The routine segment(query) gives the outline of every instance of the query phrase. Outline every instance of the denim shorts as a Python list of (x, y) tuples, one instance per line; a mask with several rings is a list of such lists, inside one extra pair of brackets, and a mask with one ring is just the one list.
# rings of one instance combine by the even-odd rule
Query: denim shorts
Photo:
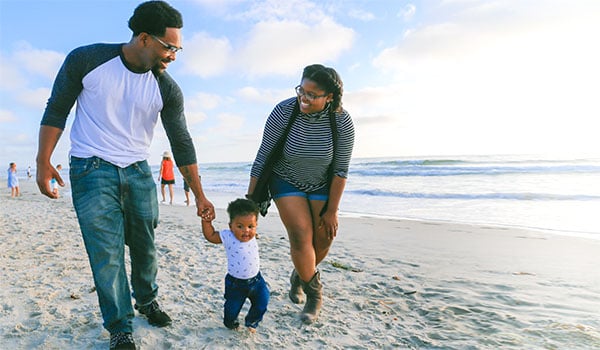
[(276, 175), (272, 175), (269, 185), (269, 189), (273, 199), (277, 199), (282, 197), (291, 196), (296, 196), (306, 198), (310, 200), (315, 200), (328, 201), (329, 191), (328, 185), (314, 191), (309, 192), (305, 192), (299, 189), (290, 183), (282, 179)]

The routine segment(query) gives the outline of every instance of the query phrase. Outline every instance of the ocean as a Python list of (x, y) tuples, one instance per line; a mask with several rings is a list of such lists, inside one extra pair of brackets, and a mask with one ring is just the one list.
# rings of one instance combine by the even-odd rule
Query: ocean
[(343, 209), (355, 213), (360, 212), (421, 220), (432, 220), (522, 227), (582, 235), (600, 237), (600, 223), (596, 217), (600, 211), (600, 159), (573, 159), (563, 160), (508, 156), (434, 157), (426, 159), (394, 159), (360, 160), (354, 162)]
[[(535, 156), (487, 156), (360, 158), (352, 160), (346, 187), (340, 206), (340, 215), (353, 216), (363, 216), (517, 227), (546, 231), (558, 234), (600, 239), (600, 222), (597, 218), (600, 212), (600, 158), (554, 158)], [(229, 201), (246, 193), (250, 170), (252, 162), (200, 163), (203, 187), (212, 203), (219, 207), (225, 207)], [(183, 179), (176, 170), (176, 179), (174, 205), (184, 205)], [(153, 165), (154, 178), (158, 177), (159, 165)], [(68, 169), (62, 169), (63, 178), (68, 181)], [(27, 180), (22, 169), (19, 173), (22, 182)], [(276, 211), (275, 205), (271, 205), (270, 211)], [(161, 186), (157, 185), (159, 199)], [(70, 195), (64, 190), (63, 195)]]
[[(600, 212), (600, 158), (556, 159), (528, 156), (458, 156), (454, 157), (408, 157), (352, 159), (349, 176), (340, 207), (340, 215), (365, 216), (519, 227), (577, 236), (600, 239), (600, 221), (596, 217)], [(245, 195), (251, 166), (250, 162), (200, 164), (203, 188), (215, 205), (224, 207), (232, 198)], [(178, 177), (176, 187), (176, 203), (183, 203), (182, 179)], [(270, 210), (276, 210), (274, 204)], [(158, 173), (158, 165), (154, 170)]]
[[(340, 215), (365, 216), (508, 226), (543, 230), (564, 234), (600, 239), (600, 221), (596, 218), (600, 211), (600, 158), (556, 159), (521, 156), (458, 156), (454, 157), (421, 157), (365, 158), (352, 160), (348, 179), (340, 207)], [(251, 162), (200, 164), (203, 188), (215, 205), (223, 207), (232, 199), (246, 194)], [(183, 182), (179, 176), (176, 180), (176, 204), (183, 204)], [(153, 168), (158, 175), (158, 165)], [(270, 210), (276, 210), (274, 204)]]

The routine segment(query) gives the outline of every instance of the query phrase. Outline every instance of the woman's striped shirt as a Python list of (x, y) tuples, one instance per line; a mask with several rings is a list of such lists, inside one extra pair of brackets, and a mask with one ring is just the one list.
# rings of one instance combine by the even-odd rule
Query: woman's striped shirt
[[(332, 132), (327, 110), (321, 112), (308, 115), (300, 112), (291, 128), (283, 148), (282, 156), (275, 164), (273, 170), (279, 177), (306, 192), (314, 191), (327, 185), (327, 173), (329, 166), (333, 161), (334, 175), (347, 179), (349, 165), (354, 143), (354, 128), (352, 120), (347, 111), (343, 110), (335, 115), (338, 134), (335, 154), (333, 154), (333, 143)], [(279, 139), (284, 132), (293, 111), (297, 98), (293, 97), (280, 102), (273, 110), (267, 119), (263, 134), (262, 142), (251, 170), (251, 176), (259, 177), (263, 170), (266, 159), (271, 154)]]

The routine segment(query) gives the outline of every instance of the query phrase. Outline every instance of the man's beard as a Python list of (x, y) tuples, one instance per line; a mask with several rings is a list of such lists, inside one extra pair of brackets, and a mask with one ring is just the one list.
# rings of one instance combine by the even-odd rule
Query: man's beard
[(158, 65), (153, 66), (151, 70), (155, 76), (159, 76), (163, 74), (166, 70), (162, 68), (160, 64), (156, 64)]

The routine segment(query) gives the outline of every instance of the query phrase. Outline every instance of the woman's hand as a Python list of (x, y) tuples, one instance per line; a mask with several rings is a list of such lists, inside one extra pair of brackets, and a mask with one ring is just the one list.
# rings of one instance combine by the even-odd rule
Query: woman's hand
[(333, 211), (327, 210), (321, 217), (319, 227), (324, 229), (329, 239), (332, 240), (336, 237), (338, 228), (338, 221), (337, 210)]

